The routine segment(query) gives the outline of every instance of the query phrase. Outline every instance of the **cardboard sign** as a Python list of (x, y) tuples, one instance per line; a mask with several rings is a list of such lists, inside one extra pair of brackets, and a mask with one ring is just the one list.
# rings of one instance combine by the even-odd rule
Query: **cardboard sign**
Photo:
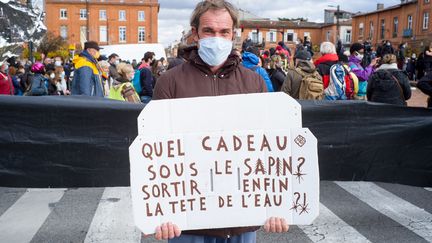
[[(152, 101), (143, 111), (139, 118), (140, 130), (138, 137), (130, 147), (131, 179), (131, 187), (135, 224), (146, 234), (154, 233), (156, 226), (169, 221), (178, 225), (182, 230), (261, 225), (270, 217), (284, 217), (289, 224), (309, 224), (318, 216), (319, 196), (319, 182), (317, 148), (317, 140), (308, 129), (301, 128), (301, 110), (297, 102), (283, 93), (225, 96), (174, 100)], [(278, 107), (279, 111), (264, 111), (260, 114), (256, 112), (257, 106), (266, 107)], [(231, 106), (219, 105), (227, 100), (235, 99), (226, 104), (236, 104)], [(234, 115), (242, 121), (232, 120), (228, 115)], [(212, 112), (196, 112), (205, 108)], [(201, 121), (193, 130), (195, 120)], [(291, 117), (291, 122), (283, 122), (287, 117)], [(276, 126), (268, 125), (273, 119)], [(274, 101), (284, 105), (274, 106)], [(261, 116), (253, 121), (252, 116)], [(255, 112), (251, 115), (251, 106)], [(221, 115), (218, 120), (215, 113)], [(285, 111), (284, 106), (291, 111)]]

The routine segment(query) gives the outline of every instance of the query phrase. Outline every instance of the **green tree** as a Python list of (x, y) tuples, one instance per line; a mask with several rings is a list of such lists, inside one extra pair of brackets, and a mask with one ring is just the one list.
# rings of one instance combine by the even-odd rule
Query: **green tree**
[(38, 51), (48, 57), (48, 53), (56, 52), (57, 51), (62, 49), (66, 46), (66, 42), (65, 41), (62, 37), (54, 35), (52, 32), (47, 32), (41, 41), (38, 47)]

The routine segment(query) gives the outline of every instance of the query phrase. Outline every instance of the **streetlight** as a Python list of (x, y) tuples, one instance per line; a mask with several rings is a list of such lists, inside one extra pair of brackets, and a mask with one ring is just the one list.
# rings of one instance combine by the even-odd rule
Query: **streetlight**
[(334, 6), (336, 5), (328, 5), (328, 7), (335, 7), (337, 8), (336, 13), (336, 19), (337, 23), (336, 21), (337, 30), (336, 39), (336, 44), (339, 40), (340, 36), (340, 26), (339, 22), (340, 14), (340, 5)]

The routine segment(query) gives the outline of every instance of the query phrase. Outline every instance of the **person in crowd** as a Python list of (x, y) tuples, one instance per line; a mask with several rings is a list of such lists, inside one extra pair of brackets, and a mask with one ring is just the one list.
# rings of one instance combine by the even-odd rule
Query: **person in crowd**
[(17, 73), (17, 69), (13, 66), (9, 66), (9, 70), (8, 71), (9, 75), (11, 78), (13, 84), (14, 90), (14, 95), (22, 95), (23, 93), (21, 88), (20, 85)]
[(275, 92), (281, 91), (281, 88), (284, 82), (286, 77), (285, 73), (282, 69), (282, 65), (283, 65), (282, 59), (280, 55), (274, 55), (271, 57), (270, 68), (268, 71), (272, 84), (273, 87)]
[(9, 74), (9, 65), (6, 61), (2, 61), (1, 63), (0, 61), (0, 95), (14, 95), (15, 92), (12, 79), (10, 75)]
[[(295, 57), (294, 68), (290, 68), (286, 74), (286, 78), (281, 88), (281, 90), (289, 95), (295, 99), (300, 99), (302, 95), (300, 93), (300, 89), (302, 81), (304, 77), (308, 76), (312, 77), (322, 84), (322, 78), (317, 71), (316, 67), (312, 62), (312, 57), (309, 51), (304, 50), (300, 50), (295, 53)], [(323, 86), (321, 86), (321, 95), (323, 95)]]
[(79, 56), (75, 57), (73, 61), (75, 69), (72, 84), (72, 95), (84, 95), (91, 96), (104, 97), (105, 93), (101, 78), (100, 77), (101, 72), (99, 67), (97, 61), (100, 55), (100, 48), (97, 42), (93, 41), (89, 41), (84, 43), (84, 49)]
[(423, 54), (423, 58), (422, 63), (424, 74), (422, 78), (418, 80), (417, 86), (422, 92), (429, 96), (427, 102), (427, 106), (428, 108), (432, 108), (432, 41), (430, 44), (425, 50)]
[(138, 64), (138, 63), (136, 59), (133, 59), (131, 64), (135, 70), (136, 68), (137, 70)]
[(280, 54), (282, 65), (282, 70), (286, 73), (290, 67), (290, 57), (285, 56), (285, 54), (281, 53), (283, 54)]
[(184, 53), (184, 49), (187, 47), (183, 45), (179, 45), (178, 49), (177, 50), (177, 54), (176, 58), (175, 58), (169, 62), (167, 70), (169, 70), (176, 66), (177, 66), (185, 62), (185, 59), (183, 57)]
[(417, 76), (416, 72), (417, 68), (417, 58), (416, 53), (412, 53), (411, 57), (408, 60), (407, 64), (406, 71), (408, 75), (409, 80), (417, 81)]
[(381, 48), (380, 54), (378, 56), (382, 58), (384, 55), (389, 54), (395, 54), (395, 51), (393, 47), (391, 42), (389, 40), (385, 40)]
[(43, 61), (44, 66), (46, 71), (52, 70), (52, 72), (55, 68), (53, 61), (54, 60), (49, 57), (45, 57), (45, 59)]
[[(187, 61), (176, 68), (169, 70), (160, 77), (155, 88), (154, 99), (168, 99), (192, 97), (265, 92), (266, 86), (263, 80), (259, 75), (240, 65), (240, 60), (237, 55), (232, 53), (234, 35), (234, 31), (238, 23), (238, 13), (232, 4), (223, 0), (213, 0), (211, 1), (200, 1), (193, 12), (191, 20), (191, 29), (194, 40), (199, 44), (185, 50), (185, 57)], [(235, 243), (256, 241), (256, 230), (260, 227), (240, 227), (221, 229), (211, 229), (196, 231), (188, 231), (182, 232), (175, 224), (167, 223), (156, 228), (156, 239), (162, 239), (173, 238), (168, 243), (195, 242), (228, 242)], [(283, 218), (269, 218), (264, 225), (265, 230), (269, 232), (284, 232), (288, 230), (288, 225)]]
[(47, 70), (45, 74), (45, 78), (47, 79), (48, 87), (47, 86), (48, 91), (48, 95), (61, 95), (64, 93), (60, 90), (58, 90), (57, 83), (59, 83), (59, 81), (60, 80), (56, 79), (55, 72), (52, 70)]
[(376, 53), (374, 53), (372, 44), (370, 38), (363, 43), (364, 49), (364, 56), (361, 64), (362, 64), (363, 67), (365, 67), (369, 66), (373, 58), (374, 60)]
[(41, 96), (48, 95), (48, 80), (45, 76), (46, 71), (44, 66), (43, 64), (39, 62), (35, 62), (31, 67), (31, 71), (33, 74), (30, 79), (30, 84), (27, 91), (26, 91), (25, 95), (32, 96)]
[(336, 50), (334, 44), (330, 42), (323, 42), (320, 46), (320, 53), (323, 55), (315, 61), (314, 64), (316, 67), (318, 72), (322, 77), (324, 88), (325, 89), (328, 87), (330, 78), (330, 70), (331, 66), (339, 62), (339, 58), (336, 52)]
[(279, 41), (278, 44), (278, 46), (280, 46), (289, 53), (286, 54), (287, 57), (290, 57), (288, 58), (289, 60), (292, 55), (291, 49), (286, 45), (284, 41)]
[(166, 71), (162, 60), (154, 60), (152, 64), (151, 63), (151, 68), (153, 79), (154, 84), (155, 84), (160, 76), (161, 75)]
[(263, 51), (262, 58), (264, 59), (272, 57), (270, 56), (270, 52), (268, 50), (264, 50), (266, 51)]
[(155, 54), (152, 52), (146, 52), (143, 57), (143, 61), (139, 68), (140, 72), (140, 82), (142, 89), (140, 93), (139, 94), (141, 101), (145, 104), (149, 103), (151, 100), (153, 96), (153, 88), (155, 83), (151, 68), (151, 64), (155, 58)]
[(349, 66), (351, 70), (358, 78), (358, 90), (357, 95), (354, 96), (354, 99), (361, 100), (366, 100), (367, 82), (369, 76), (373, 73), (375, 69), (375, 65), (377, 64), (378, 58), (374, 58), (369, 65), (365, 69), (361, 64), (364, 54), (364, 48), (362, 44), (358, 43), (353, 43), (350, 48)]
[(253, 46), (253, 44), (252, 40), (249, 36), (243, 41), (242, 46), (242, 52), (246, 51), (246, 49), (252, 46)]
[(369, 101), (376, 102), (406, 106), (406, 102), (411, 96), (411, 90), (409, 82), (407, 75), (398, 68), (396, 55), (392, 54), (385, 54), (381, 60), (382, 64), (368, 79), (367, 93), (367, 97)]
[[(107, 61), (99, 61), (98, 63), (100, 67), (102, 73), (101, 74), (101, 78), (102, 82), (105, 92), (104, 96), (106, 97), (110, 95), (109, 94), (111, 86), (115, 79), (114, 79), (110, 76), (112, 65), (112, 64)], [(115, 72), (117, 76), (117, 79), (119, 76), (117, 70)], [(117, 62), (116, 66), (118, 64)]]
[(135, 103), (141, 103), (140, 99), (133, 86), (131, 82), (134, 76), (135, 71), (132, 65), (124, 63), (119, 63), (117, 66), (117, 72), (119, 75), (112, 85), (109, 94), (109, 98), (112, 99), (125, 101)]
[(116, 53), (112, 53), (108, 58), (108, 63), (110, 64), (109, 68), (108, 77), (112, 78), (110, 79), (113, 79), (108, 82), (108, 87), (110, 87), (111, 82), (119, 77), (119, 75), (117, 71), (116, 65), (120, 63), (120, 57)]
[(405, 70), (404, 68), (406, 60), (405, 56), (406, 54), (406, 50), (407, 44), (408, 43), (404, 42), (400, 44), (397, 53), (397, 65), (400, 70)]
[[(26, 89), (26, 87), (25, 87), (22, 79), (25, 74), (25, 69), (23, 65), (22, 64), (18, 64), (18, 68), (16, 72), (15, 78), (16, 80), (16, 85), (14, 80), (15, 95), (17, 95), (22, 96), (24, 93)], [(14, 79), (13, 76), (12, 79)]]
[(55, 68), (54, 72), (55, 76), (55, 81), (58, 92), (62, 95), (68, 95), (71, 93), (70, 92), (67, 86), (66, 77), (65, 71), (60, 57), (57, 57), (55, 63), (54, 62)]
[(249, 47), (242, 55), (242, 62), (243, 66), (257, 73), (264, 79), (267, 86), (267, 90), (270, 92), (274, 91), (271, 81), (265, 69), (260, 65), (261, 61), (259, 57), (259, 51), (257, 47)]
[(305, 41), (303, 45), (304, 45), (304, 49), (308, 51), (312, 57), (314, 56), (313, 47), (313, 45), (311, 41), (311, 37), (309, 36), (307, 36)]
[(303, 42), (304, 41), (300, 38), (297, 38), (296, 45), (295, 53), (296, 52), (297, 52), (301, 50), (304, 50), (305, 48)]

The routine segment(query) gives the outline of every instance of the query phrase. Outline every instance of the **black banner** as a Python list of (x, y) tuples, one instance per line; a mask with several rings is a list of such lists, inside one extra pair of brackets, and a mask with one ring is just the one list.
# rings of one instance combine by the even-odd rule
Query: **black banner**
[[(0, 96), (0, 187), (94, 187), (129, 186), (129, 161), (128, 148), (137, 135), (137, 117), (145, 105), (134, 104), (98, 98), (74, 96), (66, 97), (47, 96), (43, 97), (18, 97)], [(321, 180), (347, 180), (378, 181), (432, 187), (432, 109), (403, 107), (358, 101), (301, 101), (303, 117), (303, 127), (308, 127), (318, 139), (319, 166)]]

